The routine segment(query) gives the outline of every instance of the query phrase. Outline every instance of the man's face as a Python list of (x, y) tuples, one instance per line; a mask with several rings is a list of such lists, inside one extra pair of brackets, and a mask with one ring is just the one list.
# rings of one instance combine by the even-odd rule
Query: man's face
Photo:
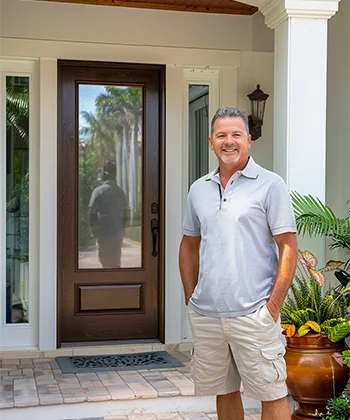
[(219, 118), (215, 121), (212, 135), (209, 139), (209, 143), (210, 149), (214, 151), (220, 162), (218, 163), (233, 166), (238, 170), (244, 168), (248, 159), (248, 151), (251, 145), (251, 136), (246, 131), (243, 119), (240, 117), (226, 117), (222, 118)]

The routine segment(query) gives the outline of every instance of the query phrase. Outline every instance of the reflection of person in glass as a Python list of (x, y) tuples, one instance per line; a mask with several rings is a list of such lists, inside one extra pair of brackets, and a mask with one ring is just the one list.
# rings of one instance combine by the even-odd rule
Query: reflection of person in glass
[(116, 166), (114, 161), (106, 160), (102, 165), (100, 179), (105, 182), (93, 190), (89, 204), (89, 219), (92, 230), (96, 238), (98, 254), (99, 260), (103, 268), (116, 268), (121, 266), (121, 251), (123, 240), (124, 216), (127, 205), (125, 193), (116, 183)]

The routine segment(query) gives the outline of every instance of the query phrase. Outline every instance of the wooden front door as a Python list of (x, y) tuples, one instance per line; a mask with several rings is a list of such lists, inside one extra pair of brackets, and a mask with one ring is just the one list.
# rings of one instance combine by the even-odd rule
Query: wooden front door
[(58, 342), (145, 339), (163, 339), (164, 330), (163, 261), (164, 235), (163, 198), (161, 193), (164, 180), (163, 168), (164, 106), (164, 66), (71, 61), (60, 60), (58, 64), (58, 316)]

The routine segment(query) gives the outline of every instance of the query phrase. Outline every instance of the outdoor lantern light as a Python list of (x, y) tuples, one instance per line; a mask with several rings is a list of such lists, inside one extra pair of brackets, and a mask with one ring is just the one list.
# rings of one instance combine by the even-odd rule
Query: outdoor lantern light
[(263, 120), (265, 108), (266, 101), (269, 95), (265, 93), (260, 89), (260, 85), (258, 84), (256, 89), (252, 93), (247, 95), (251, 102), (251, 115), (248, 116), (249, 122), (249, 128), (252, 140), (255, 140), (261, 137), (261, 128), (263, 124)]

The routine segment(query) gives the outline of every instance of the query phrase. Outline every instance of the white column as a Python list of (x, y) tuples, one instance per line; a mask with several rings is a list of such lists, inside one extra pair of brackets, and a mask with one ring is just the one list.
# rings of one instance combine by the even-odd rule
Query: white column
[[(308, 0), (267, 0), (260, 7), (268, 27), (275, 29), (274, 100), (274, 171), (280, 174), (287, 183), (289, 190), (298, 192), (302, 194), (311, 194), (317, 197), (324, 203), (326, 196), (326, 97), (327, 75), (327, 39), (328, 19), (337, 12), (339, 0), (326, 0), (322, 1)], [(298, 237), (299, 248), (303, 250), (308, 249), (313, 252), (318, 259), (320, 264), (324, 263), (326, 246), (324, 238), (314, 239)]]
[(274, 170), (284, 178), (290, 190), (295, 190), (303, 194), (310, 193), (325, 201), (326, 174), (326, 86), (327, 54), (327, 29), (328, 19), (336, 13), (339, 0), (316, 1), (312, 0), (268, 0), (259, 7), (265, 17), (265, 22), (268, 27), (275, 29), (275, 55), (274, 110)]

